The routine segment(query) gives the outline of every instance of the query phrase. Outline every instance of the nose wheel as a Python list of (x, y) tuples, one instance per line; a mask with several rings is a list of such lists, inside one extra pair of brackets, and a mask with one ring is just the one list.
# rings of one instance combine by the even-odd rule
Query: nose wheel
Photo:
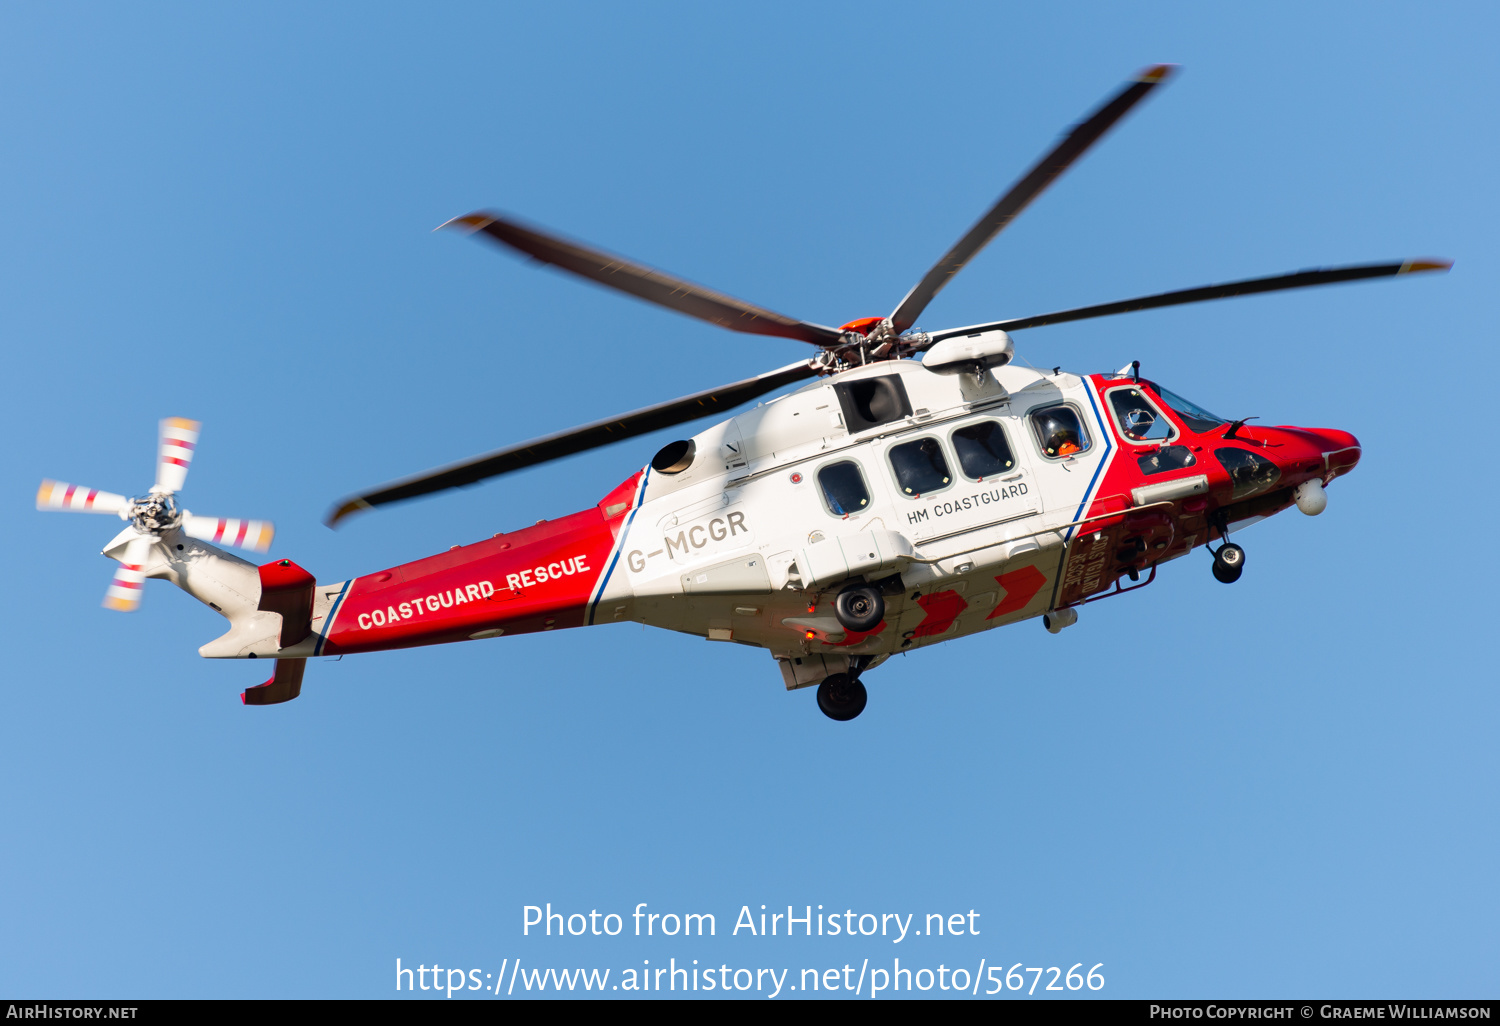
[(1243, 571), (1245, 559), (1245, 551), (1239, 546), (1232, 543), (1225, 543), (1214, 554), (1212, 569), (1213, 576), (1219, 581), (1226, 584), (1233, 583), (1239, 579)]
[(817, 688), (817, 703), (822, 712), (835, 721), (846, 721), (854, 719), (864, 710), (867, 702), (867, 691), (858, 677), (844, 673), (835, 673), (824, 679)]

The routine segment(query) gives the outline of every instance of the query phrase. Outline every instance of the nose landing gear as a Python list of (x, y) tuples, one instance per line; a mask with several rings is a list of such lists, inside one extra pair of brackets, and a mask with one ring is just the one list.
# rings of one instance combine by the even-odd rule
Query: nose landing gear
[(1226, 584), (1233, 583), (1239, 579), (1243, 571), (1245, 559), (1244, 549), (1235, 544), (1226, 542), (1215, 552), (1212, 569), (1213, 576), (1219, 581)]
[[(1223, 544), (1216, 551), (1209, 545), (1208, 549), (1213, 555), (1212, 573), (1216, 580), (1228, 584), (1236, 582), (1242, 574), (1245, 560), (1245, 552), (1241, 547), (1229, 541), (1228, 517), (1225, 510), (1221, 509), (1209, 515), (1209, 522), (1212, 529), (1216, 529), (1219, 538), (1223, 540)], [(1211, 530), (1209, 541), (1214, 537)]]
[(824, 679), (817, 688), (817, 703), (822, 712), (835, 721), (846, 721), (854, 719), (864, 710), (867, 702), (867, 691), (856, 675), (843, 673), (835, 673)]

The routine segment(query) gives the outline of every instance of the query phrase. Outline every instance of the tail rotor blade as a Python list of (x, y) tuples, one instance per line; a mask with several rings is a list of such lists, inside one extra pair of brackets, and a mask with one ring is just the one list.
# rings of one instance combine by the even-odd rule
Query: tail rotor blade
[(124, 496), (48, 479), (42, 482), (37, 494), (36, 504), (39, 511), (64, 511), (109, 514), (118, 514), (129, 508), (129, 500)]
[(113, 580), (107, 591), (103, 604), (105, 608), (123, 612), (130, 612), (139, 608), (145, 578), (144, 567), (156, 539), (144, 535), (131, 540), (127, 546)]
[(268, 521), (222, 518), (188, 515), (184, 520), (181, 530), (190, 537), (216, 544), (225, 544), (264, 554), (270, 547), (274, 536), (274, 525)]
[(160, 441), (156, 482), (152, 491), (160, 493), (174, 493), (181, 490), (199, 438), (201, 422), (178, 417), (172, 417), (161, 420), (159, 430)]

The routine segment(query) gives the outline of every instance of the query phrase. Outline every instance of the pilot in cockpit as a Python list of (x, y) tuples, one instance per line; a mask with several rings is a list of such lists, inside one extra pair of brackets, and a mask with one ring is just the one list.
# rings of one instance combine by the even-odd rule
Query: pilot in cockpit
[(1070, 408), (1059, 406), (1032, 415), (1045, 453), (1050, 458), (1063, 458), (1082, 452), (1085, 447), (1078, 419)]

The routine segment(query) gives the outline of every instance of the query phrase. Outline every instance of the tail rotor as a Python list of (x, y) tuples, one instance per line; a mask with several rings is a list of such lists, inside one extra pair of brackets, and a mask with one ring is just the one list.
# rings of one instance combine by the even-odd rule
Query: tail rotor
[(102, 604), (109, 609), (128, 613), (139, 608), (144, 581), (151, 569), (154, 549), (164, 538), (178, 532), (201, 541), (238, 547), (260, 553), (268, 551), (274, 537), (274, 526), (268, 521), (198, 516), (178, 507), (175, 496), (182, 488), (199, 441), (201, 422), (174, 416), (160, 421), (156, 479), (144, 498), (134, 498), (53, 480), (43, 480), (36, 501), (38, 510), (114, 514), (132, 525), (106, 547), (104, 553), (120, 563)]

